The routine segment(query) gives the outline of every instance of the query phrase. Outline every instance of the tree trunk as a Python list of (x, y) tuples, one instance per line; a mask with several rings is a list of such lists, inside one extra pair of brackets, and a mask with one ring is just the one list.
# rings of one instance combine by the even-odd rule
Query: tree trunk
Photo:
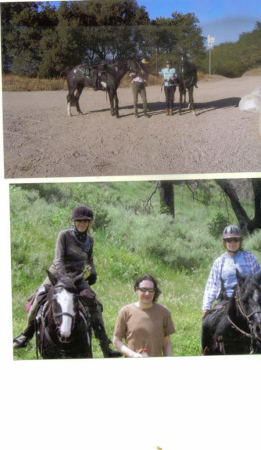
[(173, 181), (161, 181), (160, 184), (160, 209), (161, 213), (166, 213), (171, 215), (175, 218), (174, 196), (174, 190)]
[(252, 183), (254, 195), (255, 210), (255, 214), (254, 219), (250, 219), (245, 210), (242, 206), (239, 199), (235, 188), (233, 185), (232, 181), (226, 180), (215, 180), (216, 182), (221, 188), (228, 197), (230, 199), (231, 205), (238, 220), (238, 222), (242, 230), (243, 234), (252, 233), (256, 229), (261, 227), (261, 179), (253, 179)]

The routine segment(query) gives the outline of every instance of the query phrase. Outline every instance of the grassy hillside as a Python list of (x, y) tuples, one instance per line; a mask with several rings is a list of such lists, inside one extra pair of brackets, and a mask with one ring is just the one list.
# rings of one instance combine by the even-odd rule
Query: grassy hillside
[[(119, 308), (128, 303), (135, 301), (136, 295), (133, 290), (134, 280), (143, 273), (149, 272), (159, 281), (162, 292), (159, 301), (170, 309), (177, 331), (172, 337), (173, 351), (175, 356), (200, 355), (201, 304), (205, 283), (211, 266), (214, 260), (223, 250), (218, 229), (223, 227), (226, 223), (236, 222), (234, 215), (214, 181), (207, 181), (189, 189), (183, 184), (175, 186), (175, 218), (159, 213), (160, 208), (158, 191), (152, 198), (151, 204), (146, 201), (155, 188), (155, 184), (148, 182), (78, 183), (50, 184), (10, 185), (13, 321), (13, 335), (17, 334), (25, 327), (26, 321), (25, 307), (27, 298), (42, 282), (54, 256), (54, 248), (58, 231), (71, 227), (70, 212), (76, 204), (88, 204), (94, 211), (95, 219), (92, 233), (95, 239), (94, 256), (99, 279), (93, 288), (104, 307), (104, 318), (109, 337), (112, 338), (115, 321)], [(36, 359), (35, 344), (33, 339), (28, 348), (14, 351), (14, 359)], [(250, 249), (257, 257), (261, 248), (261, 234), (257, 233), (246, 241), (245, 248)], [(103, 357), (98, 344), (94, 338), (94, 358)], [(253, 202), (245, 195), (244, 206), (250, 210)]]

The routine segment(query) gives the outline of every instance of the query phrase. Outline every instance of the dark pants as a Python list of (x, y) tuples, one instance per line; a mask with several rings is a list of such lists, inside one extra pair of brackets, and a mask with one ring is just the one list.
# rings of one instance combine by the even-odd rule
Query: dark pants
[(173, 109), (174, 98), (175, 86), (164, 86), (164, 90), (166, 99), (166, 109)]
[(143, 104), (143, 109), (145, 113), (147, 110), (147, 103), (146, 90), (144, 86), (140, 86), (139, 84), (135, 83), (132, 84), (132, 89), (134, 101), (134, 112), (137, 113), (138, 113), (138, 93), (141, 96)]

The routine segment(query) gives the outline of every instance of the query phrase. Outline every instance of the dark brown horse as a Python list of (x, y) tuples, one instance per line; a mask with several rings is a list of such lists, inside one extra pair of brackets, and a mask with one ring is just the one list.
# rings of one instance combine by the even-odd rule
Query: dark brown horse
[(108, 92), (111, 109), (111, 115), (114, 116), (119, 117), (119, 103), (117, 94), (117, 90), (123, 77), (128, 71), (133, 72), (140, 71), (141, 67), (139, 63), (131, 59), (127, 59), (125, 60), (121, 60), (108, 64), (102, 64), (95, 66), (80, 65), (75, 67), (68, 73), (67, 78), (68, 88), (69, 92), (67, 96), (67, 115), (71, 116), (71, 106), (76, 106), (78, 113), (82, 114), (79, 104), (79, 99), (84, 87), (94, 88), (96, 90), (100, 90)]
[(197, 69), (188, 56), (184, 53), (179, 55), (177, 67), (177, 76), (176, 80), (175, 80), (179, 87), (180, 98), (179, 107), (179, 114), (181, 114), (182, 106), (182, 98), (186, 99), (186, 91), (188, 91), (189, 97), (189, 103), (188, 107), (193, 113), (196, 117), (196, 113), (194, 107), (193, 89), (197, 84)]
[(41, 305), (36, 315), (35, 324), (36, 331), (37, 357), (39, 351), (43, 359), (80, 358), (92, 358), (91, 332), (90, 319), (87, 307), (84, 307), (78, 294), (77, 285), (77, 281), (83, 276), (81, 275), (73, 279), (67, 276), (62, 276), (57, 279), (49, 272), (47, 273), (52, 284), (46, 295), (46, 299)]
[(235, 289), (234, 293), (230, 299), (222, 301), (207, 314), (202, 323), (202, 347), (203, 355), (242, 354), (261, 353), (261, 273), (254, 278), (250, 277), (242, 278), (237, 270), (237, 279), (238, 283)]

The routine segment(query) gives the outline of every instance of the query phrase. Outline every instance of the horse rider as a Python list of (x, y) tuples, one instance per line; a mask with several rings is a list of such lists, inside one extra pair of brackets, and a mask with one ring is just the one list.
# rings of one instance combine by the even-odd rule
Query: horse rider
[[(234, 293), (234, 289), (237, 284), (236, 269), (238, 270), (243, 277), (250, 276), (255, 277), (261, 269), (261, 267), (254, 255), (247, 251), (243, 250), (243, 235), (241, 229), (236, 225), (230, 225), (224, 228), (222, 239), (226, 252), (224, 253), (215, 260), (210, 272), (206, 285), (203, 299), (202, 314), (202, 319), (207, 315), (215, 300), (222, 303), (223, 300), (228, 300)], [(223, 288), (226, 292), (223, 293)]]
[[(86, 267), (90, 275), (85, 280), (83, 277), (77, 286), (83, 304), (88, 307), (91, 319), (91, 323), (95, 336), (99, 341), (104, 357), (115, 357), (122, 356), (117, 352), (113, 351), (109, 346), (111, 342), (107, 336), (102, 316), (103, 307), (101, 303), (97, 300), (95, 292), (89, 287), (97, 281), (97, 273), (94, 265), (93, 256), (93, 249), (94, 241), (90, 233), (90, 229), (94, 218), (93, 211), (87, 206), (81, 205), (74, 208), (71, 215), (71, 219), (74, 223), (71, 229), (60, 231), (56, 240), (55, 255), (53, 262), (49, 270), (54, 276), (61, 274), (74, 275), (82, 273)], [(28, 314), (26, 329), (14, 338), (13, 347), (18, 348), (26, 347), (29, 341), (33, 336), (35, 331), (34, 322), (35, 314), (38, 308), (39, 303), (43, 298), (51, 285), (51, 282), (47, 276), (37, 291)]]
[(147, 112), (147, 103), (146, 90), (145, 88), (148, 82), (148, 71), (146, 70), (146, 66), (150, 63), (145, 59), (144, 58), (141, 62), (143, 66), (143, 68), (142, 66), (139, 73), (137, 73), (131, 72), (129, 75), (131, 78), (132, 91), (134, 100), (134, 110), (135, 118), (138, 118), (138, 95), (140, 94), (141, 97), (143, 102), (143, 109), (144, 115), (146, 118), (150, 118)]
[(164, 76), (164, 89), (166, 100), (166, 116), (173, 115), (173, 111), (174, 95), (176, 86), (175, 79), (177, 76), (176, 69), (172, 67), (172, 61), (168, 58), (165, 63), (166, 67), (159, 71), (159, 74)]

